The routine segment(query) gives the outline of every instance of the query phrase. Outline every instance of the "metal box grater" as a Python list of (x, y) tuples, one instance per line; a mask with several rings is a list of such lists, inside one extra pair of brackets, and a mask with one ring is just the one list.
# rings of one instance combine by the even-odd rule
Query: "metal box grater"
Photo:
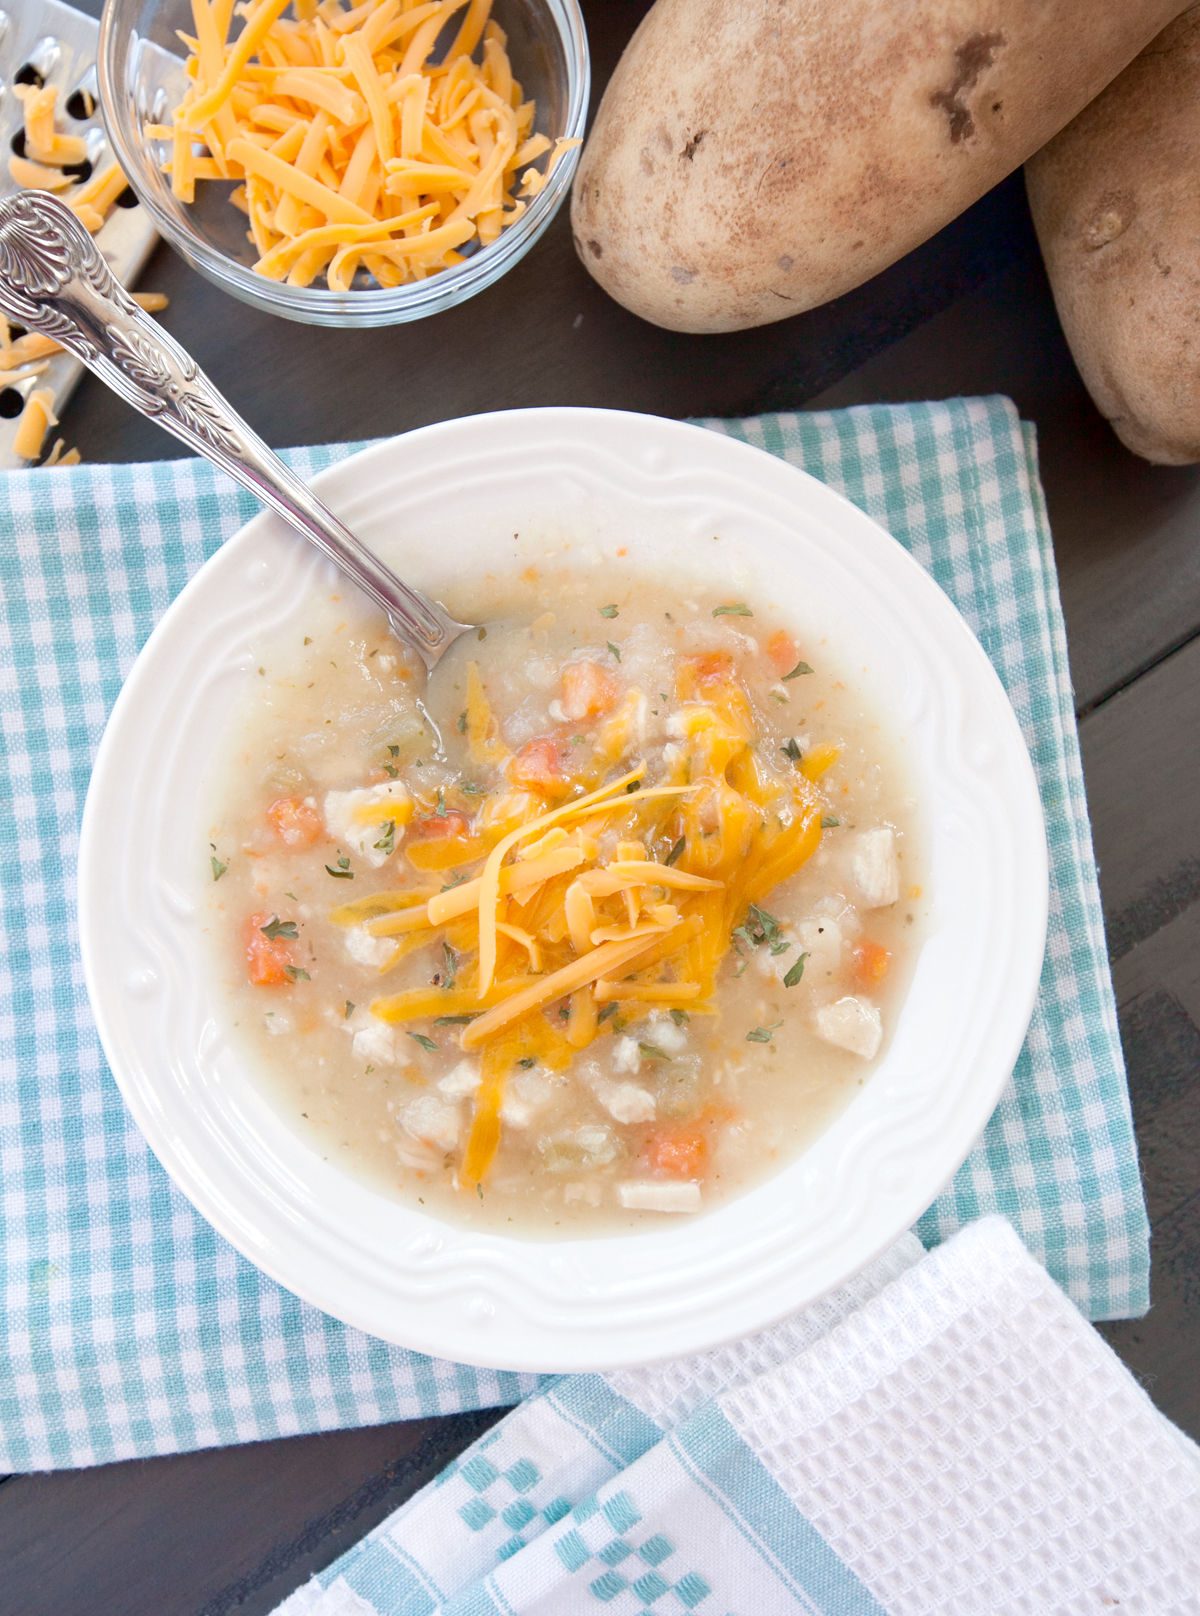
[[(66, 131), (84, 136), (91, 164), (95, 169), (111, 160), (112, 153), (98, 110), (95, 62), (99, 27), (95, 20), (55, 0), (7, 0), (12, 9), (0, 13), (0, 196), (16, 192), (7, 164), (23, 129), (23, 106), (13, 91), (15, 82), (37, 82), (35, 75), (58, 88), (58, 111)], [(19, 413), (29, 392), (42, 386), (53, 389), (56, 414), (61, 414), (85, 367), (66, 353), (50, 357), (46, 372), (8, 387), (0, 371), (0, 469), (22, 468), (32, 464), (14, 455), (12, 447)], [(116, 206), (94, 240), (118, 279), (128, 287), (134, 283), (158, 238), (145, 209), (135, 202), (130, 206)], [(48, 451), (56, 434), (52, 428), (45, 445)]]

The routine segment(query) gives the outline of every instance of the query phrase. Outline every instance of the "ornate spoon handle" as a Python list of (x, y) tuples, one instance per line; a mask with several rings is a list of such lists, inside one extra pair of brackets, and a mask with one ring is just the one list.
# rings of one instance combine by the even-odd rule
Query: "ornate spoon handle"
[(0, 308), (14, 321), (55, 339), (127, 402), (229, 474), (308, 538), (386, 612), (395, 634), (420, 654), (431, 671), (451, 642), (469, 626), (454, 622), (438, 604), (403, 583), (320, 502), (233, 410), (193, 360), (158, 324), (148, 317), (116, 281), (85, 227), (69, 209), (47, 192), (26, 191), (0, 201)]

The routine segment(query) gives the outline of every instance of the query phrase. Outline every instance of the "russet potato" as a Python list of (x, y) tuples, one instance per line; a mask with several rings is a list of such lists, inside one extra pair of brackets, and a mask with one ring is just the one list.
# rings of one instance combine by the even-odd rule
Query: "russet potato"
[(572, 219), (578, 254), (599, 283), (625, 307), (660, 326), (689, 332), (723, 332), (769, 323), (827, 301), (864, 281), (925, 240), (1028, 158), (1094, 98), (1182, 8), (1179, 0), (672, 0), (658, 0), (633, 37), (605, 93), (575, 180)]
[(1176, 465), (1200, 460), (1200, 116), (1200, 6), (1193, 6), (1165, 29), (1107, 89), (1026, 165), (1026, 179), (1031, 208), (1062, 324), (1082, 376), (1100, 410), (1129, 449), (1153, 462)]

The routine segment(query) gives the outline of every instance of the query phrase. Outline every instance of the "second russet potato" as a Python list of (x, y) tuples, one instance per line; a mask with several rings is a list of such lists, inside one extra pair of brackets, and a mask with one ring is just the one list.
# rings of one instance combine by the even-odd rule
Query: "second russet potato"
[(1078, 368), (1096, 404), (1129, 449), (1157, 464), (1184, 464), (1200, 460), (1200, 194), (1200, 6), (1193, 6), (1165, 29), (1112, 84), (1026, 166), (1026, 180), (1032, 212), (1060, 318)]

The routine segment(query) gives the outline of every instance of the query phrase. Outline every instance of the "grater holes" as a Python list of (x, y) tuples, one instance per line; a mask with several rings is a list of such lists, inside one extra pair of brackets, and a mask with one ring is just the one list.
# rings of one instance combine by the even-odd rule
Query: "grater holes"
[(24, 85), (39, 89), (43, 88), (60, 62), (62, 53), (58, 42), (53, 36), (45, 36), (37, 42), (13, 77), (13, 82), (18, 85)]
[(124, 189), (115, 199), (114, 205), (119, 208), (130, 209), (139, 205), (139, 199), (133, 190), (128, 184)]
[(25, 132), (22, 127), (13, 136), (10, 143), (12, 152), (18, 157), (24, 158), (26, 153), (26, 141)]
[(22, 413), (25, 405), (25, 401), (19, 391), (14, 387), (8, 386), (0, 390), (0, 419), (14, 419)]
[(61, 172), (76, 177), (78, 181), (83, 182), (89, 179), (93, 172), (93, 165), (90, 160), (86, 159), (77, 164), (62, 165)]
[(98, 107), (98, 78), (94, 63), (83, 75), (64, 103), (67, 114), (77, 122), (86, 122), (94, 116)]

